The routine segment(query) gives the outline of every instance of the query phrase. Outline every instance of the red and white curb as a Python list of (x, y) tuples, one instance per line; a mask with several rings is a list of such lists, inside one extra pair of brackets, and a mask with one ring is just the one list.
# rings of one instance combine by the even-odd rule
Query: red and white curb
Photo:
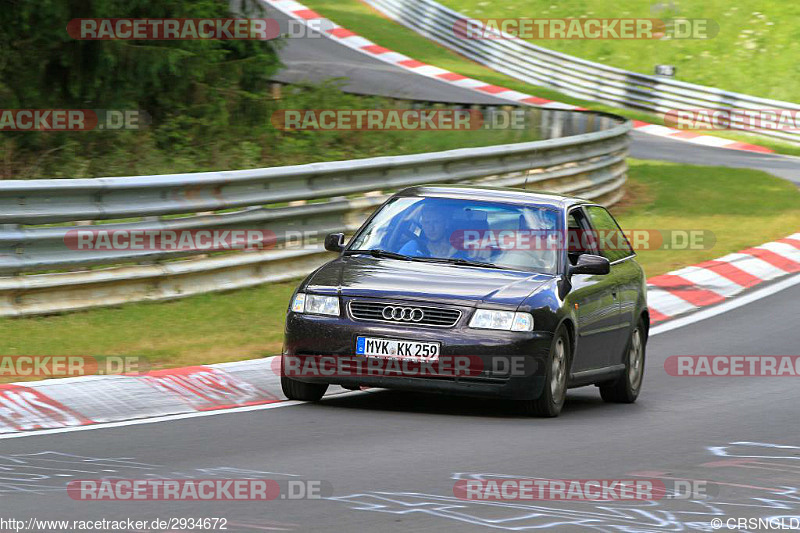
[(648, 304), (653, 324), (702, 307), (716, 304), (758, 284), (790, 274), (800, 272), (800, 233), (795, 233), (789, 237), (721, 257), (717, 259), (690, 266), (648, 279)]
[(141, 376), (89, 376), (0, 385), (0, 434), (4, 433), (84, 425), (261, 404), (280, 401), (285, 398), (275, 391), (280, 389), (276, 375), (262, 359), (225, 364), (189, 367), (157, 371)]
[[(266, 4), (342, 45), (413, 73), (466, 89), (508, 100), (515, 103), (550, 108), (570, 110), (585, 110), (585, 108), (534, 96), (471, 78), (431, 65), (416, 60), (381, 46), (342, 27), (302, 4), (293, 0), (261, 0)], [(634, 129), (648, 134), (706, 146), (754, 152), (773, 153), (771, 149), (762, 146), (676, 129), (635, 120), (633, 124)]]
[[(262, 405), (287, 401), (281, 391), (276, 358), (270, 358), (154, 371), (145, 375), (89, 376), (0, 385), (0, 435), (151, 418)], [(800, 232), (786, 238), (648, 279), (648, 304), (653, 324), (696, 309), (718, 303), (760, 283), (800, 271)], [(340, 394), (347, 391), (339, 387), (331, 387), (328, 394)]]
[[(71, 427), (263, 405), (287, 401), (281, 391), (279, 375), (276, 368), (280, 359), (270, 358), (153, 371), (143, 375), (88, 376), (8, 384), (0, 384), (0, 435), (38, 430)], [(340, 387), (331, 387), (328, 394), (340, 394), (346, 391)]]

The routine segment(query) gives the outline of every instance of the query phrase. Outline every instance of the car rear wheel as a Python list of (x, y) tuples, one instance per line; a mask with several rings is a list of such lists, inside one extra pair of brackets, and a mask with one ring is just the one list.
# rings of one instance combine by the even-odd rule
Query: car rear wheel
[(570, 341), (566, 330), (562, 327), (557, 331), (552, 343), (544, 375), (545, 381), (542, 393), (539, 397), (533, 400), (525, 400), (521, 402), (525, 413), (531, 416), (548, 417), (554, 417), (558, 416), (565, 402), (568, 376), (570, 367)]
[(646, 338), (644, 322), (640, 320), (636, 327), (632, 332), (626, 347), (625, 371), (617, 380), (610, 383), (600, 385), (600, 393), (603, 400), (612, 403), (634, 403), (638, 397), (643, 380), (645, 362)]
[(328, 384), (306, 383), (281, 375), (281, 386), (284, 394), (289, 400), (312, 401), (319, 401), (328, 389)]

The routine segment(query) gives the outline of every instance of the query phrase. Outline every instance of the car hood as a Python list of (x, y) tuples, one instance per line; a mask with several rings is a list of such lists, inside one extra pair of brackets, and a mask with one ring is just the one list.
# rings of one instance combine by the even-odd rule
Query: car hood
[(324, 293), (338, 293), (344, 296), (415, 300), (465, 305), (491, 304), (499, 307), (516, 308), (529, 294), (554, 277), (543, 274), (486, 268), (360, 256), (344, 256), (323, 266), (308, 279), (305, 288), (311, 292)]

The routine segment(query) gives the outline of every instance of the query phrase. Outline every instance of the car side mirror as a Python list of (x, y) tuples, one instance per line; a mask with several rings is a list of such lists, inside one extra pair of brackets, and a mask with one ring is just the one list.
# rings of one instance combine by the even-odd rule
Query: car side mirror
[(608, 259), (599, 255), (587, 254), (583, 254), (578, 257), (577, 264), (569, 266), (568, 272), (570, 275), (577, 274), (600, 275), (610, 274), (610, 263)]
[(344, 233), (333, 233), (326, 236), (324, 242), (324, 247), (327, 251), (336, 252), (340, 252), (344, 250)]

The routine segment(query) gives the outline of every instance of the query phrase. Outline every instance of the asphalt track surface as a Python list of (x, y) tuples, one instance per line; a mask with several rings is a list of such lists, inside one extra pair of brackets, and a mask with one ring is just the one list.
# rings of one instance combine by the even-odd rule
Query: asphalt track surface
[[(478, 104), (509, 104), (508, 100), (458, 87), (410, 72), (339, 44), (332, 40), (321, 36), (317, 38), (284, 39), (279, 58), (286, 67), (275, 76), (276, 80), (288, 83), (306, 82), (319, 83), (337, 79), (343, 90), (355, 93), (429, 101)], [(739, 151), (703, 146), (633, 131), (631, 135), (630, 156), (637, 159), (659, 160), (671, 162), (762, 170), (800, 185), (800, 158), (781, 155)], [(282, 28), (286, 27), (286, 16), (270, 7), (268, 15), (278, 20)], [(752, 142), (758, 144), (758, 139), (754, 137)]]
[[(309, 404), (140, 425), (0, 440), (0, 518), (72, 520), (225, 517), (228, 531), (464, 531), (552, 529), (558, 531), (709, 531), (712, 518), (800, 516), (800, 389), (795, 378), (672, 377), (663, 367), (670, 355), (797, 355), (799, 283), (788, 289), (711, 318), (656, 335), (649, 340), (643, 393), (636, 405), (605, 405), (594, 387), (571, 390), (560, 418), (547, 420), (522, 417), (511, 402), (382, 391), (356, 392)], [(217, 478), (260, 478), (322, 481), (332, 491), (325, 498), (263, 502), (92, 502), (72, 500), (64, 489), (69, 480), (105, 477), (132, 479)], [(452, 492), (457, 479), (504, 477), (567, 479), (687, 479), (712, 481), (713, 499), (597, 502), (490, 502), (458, 500)], [(778, 158), (694, 146), (644, 135), (634, 135), (633, 157), (762, 168), (797, 179), (797, 166)], [(453, 89), (419, 78), (404, 85), (408, 89), (452, 94)]]
[[(663, 362), (671, 355), (777, 355), (797, 353), (797, 324), (780, 317), (797, 316), (800, 284), (726, 313), (650, 338), (643, 393), (635, 405), (604, 404), (594, 387), (570, 390), (562, 415), (556, 419), (526, 418), (509, 402), (383, 391), (357, 392), (311, 404), (135, 426), (1, 440), (0, 477), (0, 516), (21, 519), (147, 519), (175, 517), (225, 517), (231, 531), (439, 531), (522, 530), (556, 526), (558, 531), (694, 531), (714, 518), (800, 516), (800, 447), (778, 448), (773, 446), (800, 444), (800, 390), (792, 377), (674, 377), (666, 373)], [(455, 480), (483, 475), (561, 479), (685, 478), (714, 481), (717, 492), (712, 500), (667, 500), (640, 502), (484, 502), (459, 500), (452, 495)], [(161, 478), (252, 478), (318, 480), (333, 488), (329, 498), (262, 502), (91, 502), (70, 500), (63, 486), (71, 479), (95, 479), (104, 476), (132, 479)], [(740, 458), (760, 456), (751, 463)]]

